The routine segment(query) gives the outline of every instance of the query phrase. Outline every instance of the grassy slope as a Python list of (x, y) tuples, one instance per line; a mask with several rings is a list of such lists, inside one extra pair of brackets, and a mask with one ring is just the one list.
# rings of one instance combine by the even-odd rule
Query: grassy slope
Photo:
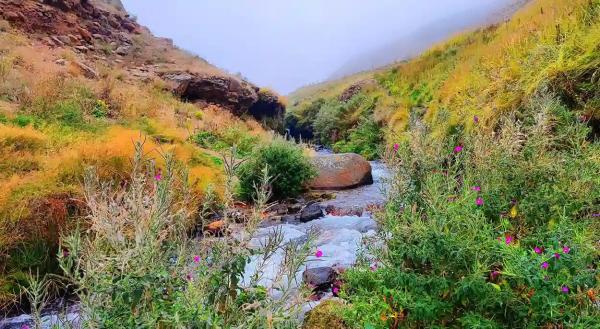
[[(374, 76), (379, 82), (379, 88), (369, 92), (381, 95), (375, 116), (388, 126), (388, 138), (393, 139), (405, 130), (410, 112), (415, 108), (426, 108), (425, 119), (432, 123), (436, 122), (470, 126), (473, 116), (477, 115), (491, 126), (502, 113), (517, 109), (531, 96), (543, 88), (549, 88), (565, 97), (582, 113), (598, 117), (598, 91), (588, 93), (580, 99), (572, 99), (577, 91), (589, 88), (589, 78), (597, 71), (600, 64), (600, 53), (597, 48), (600, 41), (600, 26), (598, 19), (587, 7), (598, 4), (596, 0), (536, 0), (517, 12), (511, 20), (499, 25), (460, 35), (429, 50), (417, 58), (390, 68), (371, 73), (366, 73), (302, 90), (291, 95), (292, 112), (301, 113), (305, 105), (316, 99), (335, 97), (355, 81)], [(441, 124), (435, 134), (444, 134), (448, 126)]]
[[(172, 150), (187, 166), (198, 199), (210, 183), (219, 191), (222, 184), (222, 171), (217, 151), (198, 147), (188, 138), (196, 131), (206, 131), (220, 138), (226, 143), (235, 143), (241, 139), (256, 141), (269, 137), (259, 124), (252, 120), (242, 120), (217, 107), (200, 108), (182, 102), (171, 95), (159, 79), (143, 81), (128, 73), (128, 68), (143, 63), (162, 63), (164, 56), (168, 58), (165, 69), (185, 69), (198, 72), (223, 73), (200, 59), (173, 48), (165, 48), (161, 41), (146, 33), (141, 34), (145, 45), (135, 58), (128, 58), (120, 65), (110, 61), (96, 63), (100, 78), (88, 80), (73, 63), (83, 56), (68, 49), (47, 47), (34, 36), (23, 34), (13, 29), (5, 22), (0, 22), (0, 154), (0, 309), (14, 299), (14, 295), (17, 291), (15, 283), (23, 279), (28, 268), (39, 268), (41, 272), (53, 271), (53, 262), (59, 231), (73, 224), (76, 217), (81, 214), (82, 191), (81, 184), (84, 168), (95, 165), (103, 178), (126, 179), (135, 140), (145, 140), (146, 151), (160, 162), (160, 154)], [(57, 58), (66, 60), (66, 65), (55, 64)]]

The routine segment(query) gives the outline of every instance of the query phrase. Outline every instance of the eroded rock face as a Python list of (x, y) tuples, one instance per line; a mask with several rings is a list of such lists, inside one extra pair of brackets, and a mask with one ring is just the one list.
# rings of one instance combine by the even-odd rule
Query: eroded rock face
[(231, 76), (199, 74), (187, 72), (167, 72), (161, 74), (162, 78), (169, 83), (174, 93), (183, 99), (188, 101), (219, 105), (228, 109), (237, 115), (248, 113), (258, 120), (266, 118), (274, 118), (282, 120), (285, 109), (285, 105), (280, 101), (278, 95), (267, 90), (262, 90), (249, 82)]
[(258, 92), (258, 88), (247, 82), (233, 77), (218, 75), (195, 74), (186, 72), (169, 72), (162, 75), (163, 79), (170, 83), (175, 94), (184, 99), (192, 102), (199, 101), (219, 105), (231, 110), (235, 114), (239, 115), (247, 112), (249, 108), (259, 100)]
[(318, 172), (318, 176), (310, 182), (309, 187), (316, 190), (340, 190), (358, 187), (364, 185), (373, 184), (372, 169), (370, 163), (361, 156), (353, 153), (346, 153), (344, 154), (319, 155), (312, 158), (311, 161)]

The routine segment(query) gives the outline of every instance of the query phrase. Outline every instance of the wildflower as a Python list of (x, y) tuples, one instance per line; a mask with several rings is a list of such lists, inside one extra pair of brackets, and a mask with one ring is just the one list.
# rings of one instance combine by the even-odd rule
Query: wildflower
[(21, 329), (30, 329), (30, 326), (26, 324), (23, 324), (21, 327)]
[(543, 269), (547, 269), (549, 265), (547, 262), (543, 262), (541, 265), (541, 266)]
[(156, 181), (160, 181), (162, 178), (162, 174), (160, 170), (155, 176), (156, 177), (154, 177)]
[(317, 250), (315, 253), (315, 257), (319, 258), (323, 256), (323, 254), (322, 250), (318, 249)]
[(186, 276), (186, 280), (191, 282), (193, 279), (191, 272), (190, 274), (189, 272)]
[(507, 245), (511, 244), (512, 240), (513, 242), (513, 237), (509, 235), (508, 234), (505, 238), (505, 244)]
[(570, 290), (568, 286), (562, 286), (561, 291), (566, 294), (568, 294)]
[(515, 204), (511, 209), (509, 213), (510, 217), (514, 219), (518, 214), (517, 207)]
[(333, 286), (332, 292), (334, 295), (338, 295), (339, 293), (339, 289), (336, 285), (334, 288)]
[(194, 264), (195, 263), (199, 263), (200, 261), (200, 256), (197, 255), (193, 257)]
[(463, 146), (459, 145), (454, 148), (454, 153), (458, 153), (462, 151), (463, 150)]
[(566, 246), (563, 246), (563, 253), (568, 254), (570, 251), (570, 247)]
[(595, 213), (591, 215), (593, 216), (591, 217), (600, 217), (600, 213)]
[(557, 260), (560, 259), (560, 254), (558, 253), (554, 253), (554, 256)]
[(534, 252), (537, 254), (542, 254), (542, 249), (536, 246), (534, 249)]
[(479, 192), (481, 191), (481, 187), (479, 186), (473, 186), (471, 189), (474, 191)]
[(378, 265), (379, 264), (375, 263), (370, 266), (370, 270), (373, 272), (377, 270), (378, 269)]
[(399, 149), (399, 144), (397, 143), (396, 142), (393, 146), (394, 151), (397, 152)]
[(479, 118), (476, 114), (473, 118), (473, 120), (475, 124), (479, 123)]
[(492, 271), (490, 275), (492, 280), (495, 280), (496, 278), (500, 273), (501, 272), (495, 270), (493, 271)]
[(484, 201), (483, 198), (479, 197), (477, 197), (476, 201), (476, 205), (478, 206), (482, 206), (484, 205)]
[(70, 254), (68, 249), (63, 249), (62, 256), (64, 257), (68, 257)]

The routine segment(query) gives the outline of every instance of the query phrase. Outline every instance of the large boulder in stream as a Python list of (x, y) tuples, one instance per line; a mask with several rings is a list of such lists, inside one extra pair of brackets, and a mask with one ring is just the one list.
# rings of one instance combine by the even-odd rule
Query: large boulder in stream
[(352, 153), (345, 153), (343, 154), (322, 155), (314, 156), (311, 160), (318, 173), (317, 177), (312, 180), (309, 184), (310, 188), (316, 190), (340, 190), (353, 188), (364, 185), (373, 184), (372, 169), (370, 163), (360, 155)]

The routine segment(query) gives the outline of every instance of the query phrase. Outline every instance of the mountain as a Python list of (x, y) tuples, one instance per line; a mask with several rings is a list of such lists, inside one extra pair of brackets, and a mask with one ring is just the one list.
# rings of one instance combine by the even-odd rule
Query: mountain
[(507, 19), (517, 10), (530, 0), (511, 0), (507, 1), (499, 1), (496, 8), (477, 7), (467, 12), (458, 13), (444, 18), (419, 29), (415, 31), (407, 31), (406, 35), (386, 45), (367, 51), (360, 55), (350, 59), (331, 75), (330, 80), (334, 80), (366, 70), (371, 70), (413, 57), (435, 44), (440, 42), (457, 33), (467, 30), (502, 22)]

